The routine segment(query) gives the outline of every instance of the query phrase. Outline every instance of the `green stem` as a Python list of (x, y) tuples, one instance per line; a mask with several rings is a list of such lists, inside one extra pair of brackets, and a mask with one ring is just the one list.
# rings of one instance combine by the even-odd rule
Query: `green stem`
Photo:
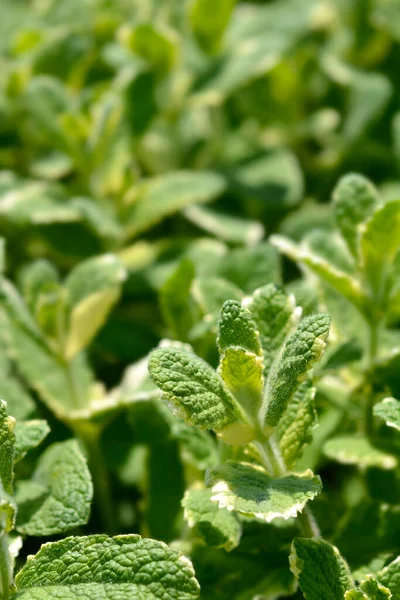
[[(368, 331), (369, 335), (368, 342), (367, 365), (367, 373), (371, 373), (373, 371), (376, 361), (378, 349), (379, 327), (378, 323), (370, 321), (368, 324)], [(363, 430), (366, 435), (370, 436), (373, 430), (373, 410), (374, 398), (373, 391), (368, 384), (365, 387), (364, 395), (363, 416)]]
[(1, 600), (8, 600), (10, 588), (12, 583), (12, 573), (7, 534), (0, 535), (0, 596)]
[(94, 504), (103, 530), (112, 536), (116, 531), (115, 508), (113, 504), (109, 474), (104, 463), (103, 454), (100, 441), (101, 429), (88, 422), (77, 428), (75, 425), (75, 433), (85, 448), (88, 459), (88, 464), (92, 477), (94, 489)]

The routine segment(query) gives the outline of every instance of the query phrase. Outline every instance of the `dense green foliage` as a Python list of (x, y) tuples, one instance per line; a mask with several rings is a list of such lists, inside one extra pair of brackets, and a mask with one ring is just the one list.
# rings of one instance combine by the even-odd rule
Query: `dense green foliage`
[(391, 0), (0, 0), (0, 600), (369, 600), (400, 599), (400, 115), (399, 95), (400, 2)]

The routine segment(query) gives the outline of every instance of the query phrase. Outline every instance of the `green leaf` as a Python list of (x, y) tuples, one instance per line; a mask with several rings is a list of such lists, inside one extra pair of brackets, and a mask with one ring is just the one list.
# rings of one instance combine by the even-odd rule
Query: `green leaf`
[[(19, 507), (17, 525), (17, 529), (26, 535), (43, 536), (63, 532), (87, 523), (89, 516), (93, 490), (90, 473), (88, 469), (86, 460), (82, 454), (76, 441), (72, 440), (54, 444), (47, 449), (41, 457), (31, 480), (27, 482), (23, 482), (16, 494), (17, 503)], [(32, 498), (32, 483), (35, 487), (35, 502)]]
[(389, 589), (383, 586), (375, 579), (371, 575), (367, 575), (365, 580), (360, 584), (360, 588), (363, 593), (368, 600), (389, 600), (393, 597)]
[(276, 286), (271, 283), (254, 291), (252, 295), (244, 300), (243, 304), (249, 309), (257, 325), (264, 359), (265, 374), (268, 375), (270, 368), (287, 336), (291, 333), (297, 323), (299, 315), (299, 310), (295, 308), (295, 300), (293, 296), (287, 296), (281, 287)]
[(183, 259), (161, 287), (159, 293), (160, 304), (164, 319), (175, 339), (186, 341), (188, 337), (188, 333), (193, 323), (193, 316), (190, 305), (190, 290), (195, 274), (193, 263), (188, 259)]
[(195, 37), (202, 49), (211, 53), (216, 52), (219, 48), (223, 34), (229, 22), (232, 11), (236, 3), (236, 0), (218, 0), (216, 3), (211, 0), (193, 0), (190, 7), (190, 22)]
[(392, 600), (400, 600), (400, 557), (398, 557), (388, 565), (381, 570), (376, 576), (377, 580), (384, 586), (388, 588), (392, 594)]
[(226, 348), (220, 359), (219, 372), (222, 378), (229, 389), (249, 416), (256, 417), (260, 408), (264, 381), (263, 374), (263, 361), (261, 357), (238, 346), (235, 347), (231, 346)]
[(150, 67), (162, 74), (172, 69), (177, 57), (177, 40), (172, 30), (158, 26), (152, 23), (142, 23), (130, 30), (126, 25), (120, 33), (120, 37), (129, 49), (146, 61)]
[(43, 420), (32, 420), (28, 421), (21, 421), (17, 422), (14, 432), (16, 437), (14, 461), (15, 463), (23, 459), (28, 452), (39, 445), (43, 441), (50, 431), (47, 421)]
[(200, 228), (215, 236), (219, 239), (227, 242), (252, 246), (260, 242), (264, 235), (264, 228), (260, 222), (233, 216), (229, 214), (218, 212), (207, 207), (194, 205), (184, 209), (184, 214), (186, 218)]
[(360, 244), (361, 252), (361, 265), (365, 278), (370, 284), (375, 297), (380, 301), (384, 300), (387, 292), (385, 288), (390, 271), (400, 245), (400, 200), (393, 200), (387, 202), (380, 207), (378, 207), (370, 218), (365, 224), (362, 229)]
[(362, 468), (373, 467), (378, 467), (384, 469), (392, 469), (396, 467), (397, 461), (395, 457), (380, 450), (374, 447), (367, 438), (352, 436), (339, 436), (328, 440), (324, 447), (324, 451), (325, 455), (334, 460), (343, 464), (356, 465)]
[(121, 262), (113, 254), (107, 254), (102, 256), (93, 258), (81, 263), (70, 273), (65, 282), (65, 286), (70, 310), (68, 337), (65, 346), (65, 356), (69, 360), (89, 344), (99, 329), (104, 323), (111, 309), (118, 299), (121, 292), (121, 284), (127, 275)]
[(13, 474), (13, 470), (15, 447), (15, 435), (14, 431), (15, 425), (15, 419), (8, 415), (6, 403), (2, 400), (0, 400), (0, 481), (1, 489), (10, 494), (12, 493)]
[(400, 431), (400, 401), (393, 398), (386, 398), (375, 405), (373, 411), (374, 415), (380, 418), (385, 421), (387, 426), (392, 427)]
[(276, 433), (281, 453), (288, 468), (292, 468), (296, 462), (302, 455), (304, 448), (312, 441), (312, 432), (317, 424), (317, 417), (314, 398), (316, 391), (310, 380), (306, 380), (298, 387), (281, 418), (276, 429)]
[(354, 586), (348, 566), (336, 547), (321, 539), (311, 539), (295, 538), (293, 541), (289, 561), (291, 570), (297, 580), (306, 600), (343, 600), (345, 592)]
[(141, 600), (154, 600), (162, 598), (166, 600), (195, 600), (199, 595), (199, 585), (195, 578), (193, 568), (189, 560), (163, 543), (149, 539), (143, 539), (138, 535), (122, 535), (111, 539), (102, 534), (84, 537), (70, 537), (60, 541), (44, 544), (37, 554), (30, 559), (17, 575), (16, 580), (17, 593), (16, 598), (23, 600), (53, 600), (58, 597), (67, 600), (115, 600), (126, 598)]
[(163, 399), (177, 408), (189, 422), (203, 429), (212, 429), (219, 432), (239, 419), (243, 415), (234, 398), (224, 384), (222, 380), (210, 365), (195, 355), (177, 348), (166, 348), (153, 351), (149, 360), (149, 369), (151, 377), (163, 393)]
[(281, 356), (275, 365), (267, 382), (265, 400), (266, 408), (261, 416), (265, 421), (268, 426), (276, 426), (280, 419), (299, 384), (313, 364), (319, 360), (323, 354), (325, 349), (330, 326), (330, 317), (324, 313), (306, 317), (300, 323), (296, 331), (288, 340)]
[(207, 486), (212, 487), (211, 501), (218, 503), (219, 508), (226, 508), (231, 511), (235, 511), (248, 517), (270, 522), (277, 518), (289, 519), (301, 512), (308, 501), (313, 499), (321, 490), (321, 482), (319, 477), (308, 471), (301, 475), (287, 475), (280, 478), (271, 478), (262, 467), (249, 464), (230, 462), (207, 472), (206, 479)]
[(182, 501), (182, 505), (184, 509), (184, 517), (187, 521), (190, 527), (195, 527), (196, 531), (203, 537), (207, 545), (225, 549), (229, 552), (239, 545), (242, 527), (240, 522), (236, 515), (226, 509), (220, 509), (216, 503), (211, 501), (211, 491), (206, 489), (193, 489), (187, 491)]
[(192, 204), (211, 202), (225, 191), (226, 184), (225, 179), (216, 173), (204, 171), (200, 172), (183, 171), (173, 172), (153, 178), (140, 184), (135, 191), (135, 198), (129, 213), (129, 218), (127, 228), (130, 236), (135, 236), (149, 229), (167, 217)]
[(260, 341), (260, 337), (250, 311), (242, 307), (238, 301), (232, 300), (227, 300), (223, 305), (221, 310), (219, 322), (219, 328), (217, 342), (220, 353), (223, 353), (228, 347), (239, 346), (245, 350), (258, 356), (262, 356)]
[(294, 244), (284, 236), (272, 235), (269, 241), (278, 248), (284, 254), (294, 261), (299, 263), (316, 274), (356, 306), (365, 315), (369, 314), (370, 301), (358, 281), (351, 275), (339, 269), (322, 257), (311, 252), (307, 248)]
[(378, 192), (371, 182), (361, 175), (355, 174), (348, 174), (341, 178), (335, 188), (333, 194), (333, 204), (335, 215), (336, 223), (348, 245), (353, 255), (357, 258), (359, 254), (360, 225), (364, 223), (371, 215), (380, 202)]

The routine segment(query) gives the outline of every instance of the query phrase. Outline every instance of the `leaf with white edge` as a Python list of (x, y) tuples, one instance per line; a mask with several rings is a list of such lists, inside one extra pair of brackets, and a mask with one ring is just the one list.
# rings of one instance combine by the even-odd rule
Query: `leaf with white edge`
[(162, 542), (149, 539), (143, 539), (138, 535), (123, 535), (111, 538), (101, 534), (84, 537), (71, 537), (55, 542), (44, 544), (36, 555), (29, 560), (16, 576), (17, 600), (83, 600), (120, 600), (128, 598), (134, 600), (196, 600), (199, 595), (199, 587), (191, 562), (185, 557)]
[(31, 480), (23, 483), (33, 483), (39, 491), (34, 502), (30, 496), (32, 489), (23, 485), (16, 493), (16, 499), (19, 507), (17, 525), (18, 531), (27, 535), (40, 536), (63, 532), (87, 523), (90, 513), (90, 509), (93, 493), (93, 488), (86, 460), (79, 448), (78, 443), (74, 440), (54, 444), (47, 449), (41, 457)]
[(303, 449), (312, 441), (312, 432), (317, 424), (317, 415), (315, 405), (315, 390), (310, 380), (306, 380), (298, 387), (281, 418), (276, 429), (276, 435), (278, 440), (281, 453), (287, 467), (292, 468), (298, 459), (302, 457)]
[(262, 467), (246, 463), (239, 463), (230, 461), (225, 464), (208, 471), (206, 475), (206, 483), (208, 487), (212, 487), (211, 501), (218, 503), (219, 507), (234, 511), (251, 518), (258, 519), (265, 522), (270, 522), (277, 518), (288, 519), (295, 516), (302, 511), (307, 502), (320, 493), (322, 487), (320, 478), (309, 471), (299, 475), (291, 474), (276, 478), (270, 477)]
[(178, 412), (192, 424), (196, 425), (203, 429), (212, 429), (218, 432), (222, 430), (244, 416), (240, 408), (220, 377), (208, 363), (191, 353), (180, 349), (171, 347), (156, 350), (151, 353), (149, 361), (149, 369), (152, 379), (162, 391), (164, 400), (178, 409)]
[(0, 400), (0, 481), (1, 489), (10, 494), (12, 493), (14, 457), (15, 447), (15, 435), (14, 431), (15, 425), (15, 419), (9, 416), (7, 410), (7, 406), (4, 401)]
[(387, 426), (392, 427), (400, 431), (400, 401), (394, 398), (386, 398), (375, 405), (373, 411), (374, 415), (380, 418), (385, 421)]
[(195, 527), (196, 531), (203, 537), (207, 545), (225, 549), (229, 552), (239, 545), (242, 527), (240, 522), (236, 515), (226, 509), (220, 509), (216, 503), (211, 501), (212, 490), (204, 489), (187, 490), (182, 501), (182, 505), (184, 509), (184, 516), (190, 527)]
[(300, 310), (296, 308), (294, 296), (290, 296), (286, 295), (282, 288), (271, 283), (255, 290), (251, 296), (244, 299), (243, 305), (249, 309), (257, 325), (264, 358), (265, 374), (267, 375), (274, 360), (286, 338), (292, 331), (296, 325), (300, 314)]
[(371, 215), (380, 202), (378, 191), (368, 179), (358, 174), (348, 174), (341, 178), (335, 188), (333, 194), (333, 204), (336, 223), (349, 248), (354, 256), (358, 258), (359, 252), (360, 224), (364, 223)]
[(90, 259), (79, 264), (66, 279), (65, 284), (70, 311), (69, 329), (64, 351), (66, 357), (70, 359), (87, 346), (104, 323), (111, 309), (117, 301), (121, 292), (121, 285), (126, 277), (126, 272), (122, 264), (117, 257), (111, 254), (101, 256)]
[(336, 547), (321, 539), (295, 538), (292, 543), (291, 552), (289, 559), (290, 569), (299, 583), (300, 588), (306, 600), (343, 600), (345, 592), (354, 586), (349, 568)]
[(235, 347), (229, 346), (224, 352), (221, 357), (218, 371), (225, 383), (247, 414), (256, 416), (260, 408), (264, 381), (263, 374), (263, 358), (240, 347)]
[(392, 594), (388, 588), (384, 586), (371, 576), (371, 575), (367, 575), (365, 580), (360, 584), (360, 588), (363, 593), (368, 600), (389, 600), (392, 598)]
[(288, 340), (281, 356), (275, 365), (267, 382), (265, 400), (265, 404), (262, 408), (261, 418), (265, 420), (267, 426), (276, 426), (280, 419), (299, 384), (313, 364), (321, 358), (325, 349), (330, 327), (330, 316), (322, 313), (305, 317), (300, 323), (296, 331)]
[(384, 288), (387, 284), (389, 273), (400, 245), (400, 200), (391, 200), (377, 208), (370, 218), (362, 227), (360, 243), (360, 249), (361, 267), (365, 277), (371, 286), (373, 292), (378, 299), (382, 301), (382, 294), (387, 292)]
[(326, 456), (340, 463), (350, 465), (356, 465), (361, 468), (376, 467), (384, 469), (394, 469), (397, 464), (397, 459), (392, 455), (375, 448), (367, 438), (352, 436), (338, 436), (327, 441), (324, 447), (324, 452)]
[(400, 556), (393, 561), (385, 567), (376, 575), (376, 579), (384, 586), (390, 590), (392, 594), (392, 600), (400, 600)]
[(32, 420), (28, 421), (20, 421), (16, 423), (14, 432), (16, 437), (14, 461), (15, 463), (23, 459), (28, 452), (39, 445), (46, 437), (50, 431), (47, 421), (43, 420)]
[(313, 253), (307, 248), (301, 245), (300, 246), (295, 244), (283, 236), (275, 235), (270, 237), (270, 242), (280, 250), (284, 254), (294, 261), (302, 265), (316, 274), (356, 306), (364, 314), (368, 314), (370, 306), (370, 301), (359, 282), (351, 275), (339, 269), (322, 257)]
[(154, 177), (139, 184), (137, 188), (133, 193), (134, 197), (132, 205), (129, 209), (129, 215), (127, 221), (127, 231), (131, 237), (149, 229), (167, 217), (193, 204), (205, 203), (213, 201), (225, 191), (226, 181), (224, 177), (210, 171), (195, 172), (195, 171), (184, 171), (172, 172)]
[(220, 315), (217, 343), (221, 354), (229, 347), (235, 346), (239, 346), (245, 350), (258, 356), (262, 356), (260, 341), (260, 337), (250, 311), (242, 307), (239, 301), (229, 300), (223, 304)]

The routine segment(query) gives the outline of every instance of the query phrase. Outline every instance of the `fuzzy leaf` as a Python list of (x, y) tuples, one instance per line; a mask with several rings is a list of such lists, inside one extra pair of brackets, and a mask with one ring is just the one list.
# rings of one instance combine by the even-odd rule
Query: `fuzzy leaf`
[(333, 194), (333, 203), (336, 222), (354, 257), (358, 257), (359, 251), (360, 224), (364, 223), (371, 215), (379, 202), (378, 192), (371, 182), (363, 176), (356, 174), (349, 174), (341, 178), (335, 188)]
[(360, 590), (364, 593), (367, 600), (390, 600), (392, 597), (390, 590), (382, 585), (375, 579), (371, 575), (367, 575), (365, 580), (360, 584)]
[(324, 450), (325, 455), (334, 460), (343, 464), (356, 465), (362, 468), (372, 467), (376, 467), (384, 469), (392, 469), (396, 467), (397, 461), (395, 457), (382, 451), (377, 448), (373, 447), (367, 438), (351, 436), (339, 436), (329, 440), (325, 445)]
[(384, 586), (388, 588), (392, 594), (392, 600), (400, 600), (400, 557), (398, 557), (388, 565), (381, 570), (376, 576), (377, 580)]
[(239, 346), (245, 350), (258, 356), (262, 354), (260, 343), (259, 334), (256, 328), (256, 325), (249, 310), (241, 306), (240, 302), (233, 300), (227, 300), (222, 307), (220, 316), (218, 337), (217, 342), (221, 354), (230, 346)]
[(316, 274), (323, 280), (351, 302), (364, 314), (368, 314), (370, 301), (357, 280), (350, 274), (339, 269), (324, 258), (318, 255), (313, 253), (308, 249), (302, 246), (298, 246), (282, 236), (275, 235), (270, 238), (271, 243), (275, 245), (280, 251), (294, 261), (299, 263)]
[(273, 371), (267, 383), (265, 421), (268, 426), (276, 426), (298, 386), (301, 379), (312, 366), (316, 362), (320, 359), (325, 349), (330, 326), (330, 317), (325, 314), (318, 314), (303, 318), (296, 331), (289, 339), (278, 362), (274, 366)]
[(16, 577), (17, 597), (20, 600), (53, 600), (57, 598), (65, 600), (120, 600), (127, 598), (134, 600), (195, 600), (199, 595), (199, 586), (195, 578), (193, 568), (189, 560), (163, 543), (149, 539), (143, 539), (138, 535), (122, 535), (112, 539), (102, 534), (84, 537), (70, 537), (63, 540), (43, 545), (37, 554), (29, 560)]
[(374, 406), (374, 415), (384, 420), (387, 426), (392, 427), (400, 431), (400, 401), (394, 398), (386, 398)]
[[(93, 490), (91, 479), (86, 460), (82, 454), (76, 441), (71, 440), (54, 444), (45, 451), (38, 462), (37, 467), (30, 481), (22, 483), (16, 495), (16, 499), (19, 506), (17, 528), (21, 533), (37, 536), (50, 535), (66, 531), (87, 523), (89, 516)], [(32, 501), (32, 482), (35, 487), (35, 502)]]
[(263, 468), (246, 463), (229, 462), (209, 471), (206, 476), (206, 484), (212, 488), (211, 500), (218, 503), (219, 507), (234, 511), (249, 517), (268, 522), (280, 517), (287, 519), (294, 517), (302, 511), (307, 502), (321, 492), (321, 482), (319, 477), (308, 471), (301, 475), (287, 475), (280, 478), (271, 478)]
[(287, 296), (281, 287), (276, 286), (272, 283), (256, 290), (253, 295), (245, 299), (243, 303), (250, 311), (257, 325), (264, 358), (265, 374), (268, 374), (269, 370), (285, 339), (297, 323), (298, 313), (295, 309), (295, 300), (293, 296)]
[(17, 422), (14, 433), (16, 437), (14, 461), (15, 463), (19, 461), (32, 449), (39, 445), (43, 441), (50, 431), (47, 421), (43, 420), (32, 420), (28, 421), (23, 421)]
[(217, 373), (204, 361), (193, 354), (177, 348), (156, 349), (150, 356), (149, 363), (149, 369), (151, 376), (158, 387), (162, 390), (164, 399), (179, 409), (189, 422), (204, 429), (212, 429), (220, 431), (240, 418), (241, 412), (235, 400)]
[(2, 489), (7, 493), (12, 493), (13, 474), (13, 470), (15, 446), (15, 435), (14, 431), (15, 423), (15, 419), (9, 416), (7, 410), (7, 406), (4, 401), (0, 400), (0, 486), (1, 484), (0, 491)]
[(282, 455), (288, 468), (292, 468), (296, 462), (302, 455), (303, 450), (310, 442), (312, 438), (312, 432), (317, 423), (317, 417), (314, 398), (315, 398), (315, 390), (310, 380), (307, 380), (299, 386), (288, 405), (277, 426), (276, 433)]
[(227, 347), (220, 360), (219, 372), (226, 385), (247, 413), (255, 416), (260, 408), (262, 396), (263, 384), (263, 364), (262, 357), (256, 355), (240, 347)]
[(239, 520), (236, 515), (226, 509), (220, 509), (216, 503), (211, 501), (212, 491), (205, 489), (194, 489), (186, 491), (182, 504), (184, 510), (184, 516), (190, 527), (195, 527), (208, 545), (223, 548), (228, 551), (232, 550), (239, 545), (241, 533), (241, 525)]
[(321, 539), (311, 539), (295, 538), (292, 543), (291, 554), (289, 558), (290, 568), (297, 580), (306, 600), (343, 600), (346, 591), (354, 587), (349, 568), (336, 547)]

